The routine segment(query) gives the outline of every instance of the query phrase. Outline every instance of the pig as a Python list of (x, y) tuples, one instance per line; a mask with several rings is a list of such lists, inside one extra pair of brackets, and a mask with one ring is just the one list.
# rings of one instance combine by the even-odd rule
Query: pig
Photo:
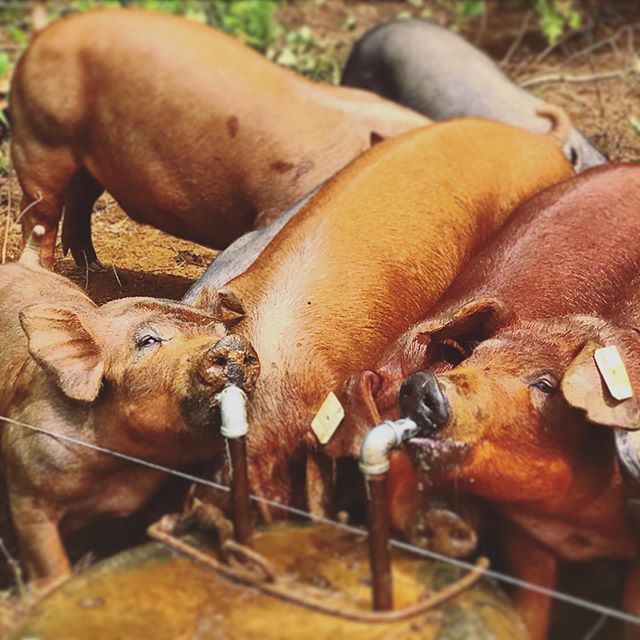
[(537, 319), (573, 313), (599, 314), (612, 305), (640, 267), (640, 248), (632, 242), (640, 231), (640, 219), (635, 213), (639, 205), (640, 166), (633, 164), (620, 163), (591, 169), (576, 177), (545, 189), (522, 204), (505, 225), (465, 267), (443, 296), (427, 315), (390, 343), (372, 368), (354, 374), (345, 385), (342, 397), (348, 408), (340, 430), (345, 438), (343, 449), (356, 457), (361, 439), (368, 430), (382, 420), (398, 418), (398, 390), (403, 380), (422, 368), (448, 366), (463, 360), (474, 346), (503, 321)]
[(381, 138), (390, 137), (431, 122), (422, 115), (361, 90), (317, 84), (280, 67), (229, 36), (192, 21), (161, 13), (113, 9), (78, 14), (55, 22), (38, 34), (17, 64), (10, 88), (11, 156), (24, 194), (22, 223), (25, 236), (36, 223), (46, 227), (41, 253), (42, 266), (51, 267), (62, 210), (62, 245), (82, 267), (100, 268), (91, 238), (91, 207), (105, 189), (133, 219), (186, 239), (221, 250), (254, 225), (266, 223)]
[[(342, 78), (342, 85), (369, 90), (416, 110), (435, 120), (463, 116), (478, 116), (494, 119), (543, 133), (549, 124), (534, 113), (541, 100), (512, 82), (489, 57), (455, 33), (432, 23), (420, 20), (399, 20), (383, 24), (367, 32), (356, 42), (346, 64)], [(581, 133), (573, 127), (563, 150), (578, 171), (606, 163), (608, 159)]]
[[(640, 387), (640, 341), (637, 326), (621, 326), (596, 316), (571, 315), (543, 320), (514, 322), (480, 343), (463, 363), (447, 373), (417, 372), (406, 381), (401, 392), (407, 412), (418, 419), (424, 435), (410, 442), (410, 449), (423, 475), (434, 487), (455, 486), (459, 490), (488, 500), (505, 521), (502, 533), (507, 563), (517, 578), (554, 590), (559, 560), (582, 562), (604, 557), (637, 561), (638, 546), (627, 512), (629, 489), (625, 486), (616, 453), (614, 432), (607, 424), (622, 429), (640, 429), (640, 414), (636, 399), (618, 402), (608, 393), (594, 362), (594, 349), (615, 344), (629, 366), (636, 392)], [(519, 588), (514, 600), (534, 640), (546, 637), (551, 603), (548, 596)], [(625, 606), (631, 613), (640, 614), (637, 584), (640, 568), (636, 563), (630, 572)]]
[[(475, 119), (466, 119), (435, 124), (380, 143), (355, 160), (310, 196), (266, 243), (258, 236), (259, 251), (252, 262), (235, 269), (236, 275), (226, 282), (217, 276), (216, 260), (182, 300), (235, 321), (234, 330), (253, 344), (263, 367), (249, 409), (248, 451), (252, 490), (271, 500), (286, 504), (303, 505), (320, 514), (331, 508), (328, 502), (333, 438), (339, 441), (339, 426), (326, 448), (326, 456), (310, 424), (330, 391), (339, 394), (347, 377), (375, 363), (387, 343), (425, 314), (447, 288), (470, 256), (501, 225), (516, 205), (544, 187), (574, 175), (556, 140), (499, 123)], [(226, 275), (235, 273), (228, 260), (223, 262)]]
[[(625, 512), (627, 495), (621, 472), (629, 468), (636, 484), (640, 481), (638, 458), (629, 460), (629, 442), (611, 429), (640, 429), (640, 412), (634, 399), (617, 403), (607, 393), (592, 358), (596, 347), (616, 345), (625, 360), (635, 389), (640, 388), (639, 323), (640, 246), (634, 241), (640, 231), (640, 167), (629, 163), (596, 168), (544, 191), (524, 204), (486, 247), (474, 257), (430, 315), (407, 331), (368, 374), (351, 381), (351, 388), (374, 389), (360, 397), (360, 404), (376, 407), (368, 422), (408, 414), (422, 427), (424, 437), (412, 441), (410, 449), (418, 463), (418, 471), (405, 466), (391, 472), (392, 494), (399, 505), (400, 526), (409, 522), (412, 506), (419, 509), (414, 483), (420, 481), (438, 489), (454, 487), (489, 501), (505, 520), (504, 537), (509, 565), (518, 577), (553, 589), (558, 560), (582, 561), (600, 557), (633, 558), (638, 550)], [(520, 589), (515, 599), (535, 639), (546, 637), (550, 603), (547, 596)], [(639, 598), (628, 596), (627, 606), (640, 614)], [(630, 589), (639, 574), (633, 569)], [(349, 433), (359, 432), (353, 423)]]
[[(98, 307), (72, 282), (38, 266), (39, 243), (32, 239), (19, 262), (0, 266), (0, 320), (4, 346), (0, 354), (0, 467), (7, 483), (12, 516), (28, 573), (32, 578), (48, 581), (69, 575), (70, 565), (62, 540), (67, 533), (105, 517), (124, 516), (136, 511), (160, 488), (168, 475), (104, 453), (104, 448), (175, 469), (215, 457), (221, 448), (217, 394), (229, 383), (251, 391), (260, 370), (255, 352), (244, 338), (227, 332), (226, 326), (213, 315), (173, 301), (139, 297), (119, 299)], [(80, 440), (94, 449), (72, 444), (65, 437)], [(42, 428), (46, 432), (29, 430), (23, 424)], [(45, 230), (36, 225), (35, 230), (43, 236)]]

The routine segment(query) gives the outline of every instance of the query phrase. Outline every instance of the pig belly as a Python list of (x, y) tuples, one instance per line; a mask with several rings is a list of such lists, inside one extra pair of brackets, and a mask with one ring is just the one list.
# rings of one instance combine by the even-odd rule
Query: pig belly
[[(565, 560), (576, 562), (586, 561), (598, 558), (627, 558), (635, 556), (635, 542), (628, 528), (622, 521), (615, 534), (592, 526), (564, 521), (552, 517), (508, 510), (505, 515), (508, 519), (524, 530), (535, 539), (549, 547), (559, 556)], [(605, 524), (611, 526), (611, 522)]]
[[(103, 152), (99, 161), (89, 156), (84, 163), (89, 172), (114, 198), (130, 217), (138, 222), (149, 224), (175, 236), (222, 250), (235, 239), (251, 228), (257, 212), (232, 186), (232, 180), (226, 177), (226, 171), (204, 160), (196, 167), (186, 163), (181, 167), (164, 164), (158, 156), (151, 156), (149, 163), (139, 164), (138, 158), (120, 158), (118, 162), (110, 161), (109, 154)], [(203, 167), (207, 167), (207, 178), (197, 176)]]
[(65, 504), (64, 515), (61, 522), (61, 530), (64, 534), (81, 529), (101, 519), (116, 518), (128, 516), (142, 508), (166, 481), (167, 477), (164, 473), (150, 470), (137, 469), (122, 473), (105, 480), (97, 479), (86, 481), (83, 485), (85, 492), (72, 498)]

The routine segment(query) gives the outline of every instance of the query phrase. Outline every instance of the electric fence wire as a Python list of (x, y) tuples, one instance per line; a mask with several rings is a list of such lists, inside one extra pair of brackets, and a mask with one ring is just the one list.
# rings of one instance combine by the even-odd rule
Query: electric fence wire
[[(11, 424), (79, 446), (87, 448), (184, 479), (201, 485), (225, 492), (229, 492), (231, 487), (184, 472), (94, 444), (63, 434), (58, 434), (49, 430), (22, 422), (0, 415), (0, 421)], [(562, 592), (537, 585), (488, 568), (482, 573), (496, 581), (532, 591), (583, 609), (616, 619), (625, 623), (640, 626), (640, 617)], [(329, 525), (349, 533), (366, 537), (368, 533), (365, 529), (342, 523), (323, 517), (314, 515), (303, 510), (258, 496), (250, 495), (252, 500), (266, 505), (315, 522)], [(391, 539), (390, 544), (394, 547), (418, 556), (445, 563), (469, 571), (476, 569), (474, 564), (421, 548), (399, 540)]]

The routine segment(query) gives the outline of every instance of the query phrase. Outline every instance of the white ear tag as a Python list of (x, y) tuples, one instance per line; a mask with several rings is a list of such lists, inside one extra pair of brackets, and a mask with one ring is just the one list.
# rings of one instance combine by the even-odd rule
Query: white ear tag
[(633, 396), (633, 392), (628, 374), (623, 361), (615, 345), (595, 350), (594, 356), (597, 367), (610, 393), (615, 399), (620, 401), (628, 399)]
[(330, 391), (311, 423), (311, 427), (321, 444), (326, 444), (331, 438), (345, 415), (343, 407), (334, 393)]

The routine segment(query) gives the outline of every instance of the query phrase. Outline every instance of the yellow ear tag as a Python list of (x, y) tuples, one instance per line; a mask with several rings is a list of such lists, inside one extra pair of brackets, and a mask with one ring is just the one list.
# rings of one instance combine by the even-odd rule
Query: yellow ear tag
[(334, 393), (330, 392), (324, 401), (311, 423), (311, 427), (321, 444), (326, 444), (331, 438), (345, 415), (343, 407)]
[(597, 367), (610, 393), (615, 399), (620, 401), (628, 399), (632, 397), (633, 393), (629, 377), (622, 359), (615, 345), (594, 350), (594, 356)]

